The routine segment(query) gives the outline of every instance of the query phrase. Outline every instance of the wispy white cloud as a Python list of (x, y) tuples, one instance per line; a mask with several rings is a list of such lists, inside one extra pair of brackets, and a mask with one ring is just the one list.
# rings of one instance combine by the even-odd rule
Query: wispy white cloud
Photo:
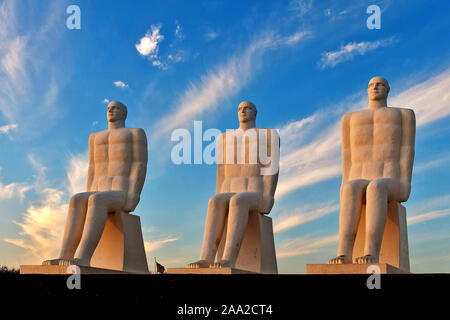
[(292, 239), (288, 239), (283, 241), (277, 245), (277, 258), (279, 259), (292, 257), (302, 255), (310, 254), (318, 252), (321, 248), (329, 245), (334, 244), (338, 241), (338, 234), (334, 235), (328, 236), (322, 238), (300, 237)]
[(448, 195), (443, 195), (426, 199), (418, 203), (416, 203), (409, 210), (407, 219), (408, 225), (412, 225), (436, 219), (448, 216), (450, 215), (450, 194), (446, 194)]
[(268, 50), (274, 50), (284, 47), (296, 44), (310, 33), (306, 32), (298, 32), (293, 35), (285, 36), (281, 36), (274, 34), (267, 34), (254, 40), (241, 54), (231, 57), (225, 64), (220, 64), (200, 77), (199, 81), (191, 83), (181, 96), (179, 103), (175, 110), (168, 116), (161, 119), (153, 128), (153, 141), (157, 141), (159, 136), (166, 134), (185, 123), (202, 115), (207, 112), (210, 113), (216, 110), (219, 102), (235, 94), (249, 82), (253, 73), (259, 68), (261, 59), (264, 53)]
[(323, 217), (339, 210), (339, 204), (324, 204), (314, 208), (308, 206), (301, 208), (296, 208), (290, 212), (281, 214), (274, 222), (274, 233), (281, 233), (293, 228), (315, 220)]
[(144, 242), (145, 250), (147, 254), (151, 252), (153, 252), (161, 248), (167, 244), (173, 242), (177, 241), (181, 238), (179, 237), (167, 237), (167, 238), (154, 241), (146, 241)]
[(416, 84), (393, 97), (392, 98), (389, 103), (392, 106), (399, 106), (411, 108), (415, 111), (417, 123), (417, 126), (427, 125), (432, 122), (446, 117), (450, 115), (450, 68), (438, 75), (430, 78), (425, 81)]
[(395, 42), (396, 37), (391, 37), (389, 38), (375, 41), (371, 42), (351, 42), (345, 45), (341, 45), (339, 49), (335, 51), (326, 52), (322, 53), (322, 56), (319, 64), (320, 68), (333, 67), (340, 63), (353, 59), (357, 55), (363, 55), (378, 48), (383, 47), (389, 46)]
[(289, 9), (290, 11), (294, 11), (299, 18), (303, 17), (312, 10), (313, 6), (313, 0), (292, 0), (289, 5)]
[[(114, 86), (115, 86), (123, 89), (128, 87), (128, 84), (127, 84), (122, 81), (115, 81), (113, 82)], [(104, 101), (104, 103), (106, 99), (107, 100), (106, 98)]]
[(109, 104), (110, 100), (106, 98), (102, 101), (102, 103), (107, 104)]
[[(65, 83), (65, 78), (60, 77), (63, 73), (59, 67), (59, 60), (53, 56), (59, 44), (59, 37), (64, 30), (58, 23), (65, 17), (59, 13), (63, 3), (51, 3), (48, 7), (44, 6), (36, 13), (40, 18), (40, 24), (33, 28), (24, 31), (19, 28), (17, 22), (23, 19), (20, 3), (13, 1), (5, 0), (0, 5), (0, 111), (8, 121), (19, 124), (22, 132), (29, 131), (43, 133), (56, 118), (60, 110), (55, 106), (61, 86)], [(28, 112), (32, 106), (34, 112)], [(63, 77), (67, 77), (66, 69)], [(35, 130), (38, 125), (40, 130)]]
[(414, 173), (416, 174), (434, 168), (438, 168), (444, 166), (442, 165), (450, 164), (450, 153), (440, 153), (442, 154), (437, 154), (436, 157), (437, 159), (432, 160), (427, 162), (415, 164), (414, 167)]
[(22, 200), (24, 199), (25, 195), (26, 192), (31, 189), (31, 186), (25, 183), (20, 183), (14, 182), (7, 184), (3, 184), (0, 180), (0, 201), (5, 200), (11, 199), (17, 196)]
[(46, 188), (41, 191), (43, 199), (30, 206), (23, 215), (23, 222), (14, 222), (21, 227), (20, 238), (11, 238), (3, 239), (7, 242), (23, 248), (33, 255), (27, 259), (35, 263), (39, 263), (43, 260), (56, 255), (61, 241), (61, 232), (64, 228), (65, 214), (68, 207), (64, 200), (64, 192), (53, 188)]
[(181, 40), (185, 38), (185, 36), (182, 28), (178, 21), (175, 22), (176, 26), (175, 33), (175, 38), (179, 40)]
[(449, 209), (445, 209), (432, 211), (422, 214), (410, 217), (407, 218), (407, 221), (408, 225), (412, 225), (427, 221), (436, 219), (444, 217), (450, 215), (450, 207)]
[(66, 173), (67, 179), (69, 183), (68, 188), (69, 194), (72, 195), (82, 192), (86, 191), (87, 176), (89, 163), (88, 152), (84, 152), (86, 153), (82, 153), (75, 155), (71, 155), (69, 161), (68, 165), (66, 169)]
[(46, 177), (47, 168), (43, 165), (35, 155), (29, 155), (29, 159), (36, 172), (31, 183), (27, 184), (21, 184), (15, 187), (8, 187), (14, 192), (19, 195), (30, 190), (34, 191), (37, 200), (31, 202), (28, 207), (22, 215), (22, 221), (16, 223), (21, 229), (18, 237), (3, 239), (7, 242), (26, 249), (32, 255), (25, 258), (28, 263), (39, 263), (43, 260), (53, 257), (57, 254), (60, 247), (64, 228), (68, 205), (69, 196), (77, 192), (85, 190), (85, 185), (83, 186), (82, 180), (86, 178), (85, 167), (86, 157), (85, 153), (78, 155), (72, 155), (66, 168), (66, 173), (67, 179), (63, 183), (63, 187), (50, 187)]

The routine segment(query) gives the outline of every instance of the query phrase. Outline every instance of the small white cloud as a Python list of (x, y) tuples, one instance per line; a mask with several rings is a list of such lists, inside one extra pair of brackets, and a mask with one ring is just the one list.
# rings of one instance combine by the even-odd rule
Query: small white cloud
[(177, 40), (178, 38), (179, 40), (184, 39), (185, 36), (182, 28), (178, 22), (176, 22), (175, 36)]
[(395, 37), (391, 37), (386, 39), (369, 42), (351, 42), (345, 45), (341, 45), (339, 49), (335, 51), (326, 52), (322, 53), (322, 57), (319, 64), (320, 68), (333, 67), (340, 63), (353, 59), (355, 55), (363, 55), (380, 47), (390, 46), (395, 41)]
[(12, 130), (16, 130), (18, 127), (18, 125), (16, 124), (7, 124), (9, 125), (0, 126), (0, 133), (3, 134), (10, 134), (8, 133)]
[(146, 35), (140, 39), (139, 43), (135, 46), (137, 50), (140, 54), (144, 56), (148, 56), (151, 58), (156, 58), (158, 53), (158, 46), (160, 42), (164, 39), (164, 36), (160, 34), (161, 25), (151, 25), (151, 30), (147, 31)]
[(211, 32), (208, 32), (205, 34), (205, 38), (210, 41), (211, 41), (217, 38), (218, 37), (218, 33), (214, 31), (209, 31)]
[(294, 0), (290, 2), (289, 10), (296, 12), (298, 17), (301, 18), (305, 16), (308, 12), (310, 12), (313, 6), (313, 0)]
[(109, 104), (110, 100), (106, 98), (103, 100), (104, 105), (105, 104)]
[(168, 60), (176, 63), (185, 61), (184, 60), (184, 55), (183, 51), (178, 51), (177, 53), (173, 54), (169, 54), (167, 58)]
[[(128, 87), (128, 84), (123, 83), (125, 82), (120, 81), (116, 81), (112, 83), (117, 87), (124, 88)], [(106, 99), (107, 100), (106, 98), (104, 101), (104, 103)]]

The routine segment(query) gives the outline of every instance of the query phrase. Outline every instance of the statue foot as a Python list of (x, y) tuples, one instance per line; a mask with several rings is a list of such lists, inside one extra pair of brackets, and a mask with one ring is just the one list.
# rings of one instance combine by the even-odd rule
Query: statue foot
[(187, 268), (193, 269), (202, 268), (208, 268), (210, 264), (207, 260), (200, 260), (195, 262), (187, 264)]
[(328, 264), (350, 264), (352, 259), (344, 255), (339, 255), (338, 257), (331, 259), (328, 262)]
[(233, 267), (230, 261), (226, 260), (222, 260), (219, 262), (213, 263), (208, 267), (213, 268), (231, 268)]
[(72, 265), (85, 266), (89, 266), (91, 265), (87, 262), (77, 258), (72, 258), (74, 259), (55, 259), (47, 260), (43, 261), (42, 265), (48, 266), (53, 265), (68, 266)]
[(42, 262), (42, 265), (45, 266), (55, 265), (59, 265), (59, 261), (62, 259), (49, 259), (51, 260), (46, 260)]
[(377, 264), (379, 263), (379, 259), (369, 254), (367, 255), (363, 255), (365, 256), (355, 258), (353, 262), (356, 264)]

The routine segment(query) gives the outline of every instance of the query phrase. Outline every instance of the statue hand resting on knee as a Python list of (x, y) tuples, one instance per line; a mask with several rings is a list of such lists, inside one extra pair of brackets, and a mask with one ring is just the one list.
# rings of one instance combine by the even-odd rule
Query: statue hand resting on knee
[[(278, 177), (279, 145), (279, 135), (275, 129), (255, 128), (255, 123), (257, 111), (253, 103), (245, 101), (238, 106), (239, 129), (231, 130), (217, 137), (217, 157), (218, 161), (216, 193), (209, 201), (203, 242), (199, 261), (189, 264), (187, 268), (226, 267), (234, 267), (247, 226), (249, 213), (253, 211), (266, 214), (270, 213), (274, 202), (274, 195)], [(221, 260), (214, 264), (214, 260), (226, 225), (227, 230), (223, 255)]]
[[(140, 194), (144, 184), (147, 166), (147, 139), (145, 133), (142, 129), (130, 128), (125, 128), (125, 121), (127, 114), (127, 109), (125, 105), (116, 101), (111, 101), (107, 108), (108, 130), (94, 133), (89, 138), (89, 164), (87, 184), (87, 192), (76, 194), (70, 199), (62, 246), (58, 259), (43, 261), (44, 265), (74, 265), (88, 266), (103, 232), (106, 222), (108, 213), (121, 211), (128, 212), (134, 211), (140, 199)], [(74, 257), (78, 247), (77, 258)]]

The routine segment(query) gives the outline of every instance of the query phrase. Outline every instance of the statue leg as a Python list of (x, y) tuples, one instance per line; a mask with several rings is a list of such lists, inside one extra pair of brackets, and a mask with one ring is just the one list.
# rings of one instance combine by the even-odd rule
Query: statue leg
[(88, 201), (89, 197), (94, 193), (91, 192), (83, 192), (75, 195), (70, 199), (68, 213), (64, 233), (62, 246), (59, 257), (61, 259), (70, 259), (74, 258), (75, 253), (81, 239), (86, 217)]
[(217, 194), (209, 200), (205, 229), (200, 258), (201, 260), (188, 264), (188, 268), (205, 268), (214, 262), (214, 259), (221, 239), (225, 224), (229, 206), (229, 200), (235, 193), (226, 193), (222, 194)]
[(353, 248), (361, 213), (363, 199), (365, 190), (370, 181), (367, 180), (353, 180), (346, 183), (342, 186), (340, 204), (341, 202), (339, 222), (339, 240), (337, 257), (328, 261), (329, 264), (333, 264), (352, 263), (352, 256)]
[(245, 192), (234, 195), (230, 200), (227, 227), (227, 235), (223, 255), (221, 260), (213, 267), (234, 267), (247, 226), (249, 213), (251, 211), (258, 210), (261, 200), (261, 194), (254, 192)]
[(42, 263), (45, 265), (51, 265), (68, 264), (63, 261), (73, 259), (81, 238), (82, 236), (86, 216), (88, 199), (94, 192), (85, 192), (79, 193), (71, 197), (68, 210), (62, 244), (58, 259), (47, 260)]
[(88, 206), (85, 225), (75, 264), (90, 266), (90, 261), (100, 239), (106, 223), (108, 213), (121, 210), (125, 204), (126, 198), (126, 194), (122, 191), (107, 191), (103, 192), (98, 192), (91, 195), (88, 200)]
[(389, 196), (395, 188), (396, 182), (392, 179), (377, 179), (370, 182), (367, 188), (366, 195), (366, 230), (365, 239), (364, 256), (357, 258), (355, 262), (364, 264), (379, 263), (379, 255), (386, 221)]

